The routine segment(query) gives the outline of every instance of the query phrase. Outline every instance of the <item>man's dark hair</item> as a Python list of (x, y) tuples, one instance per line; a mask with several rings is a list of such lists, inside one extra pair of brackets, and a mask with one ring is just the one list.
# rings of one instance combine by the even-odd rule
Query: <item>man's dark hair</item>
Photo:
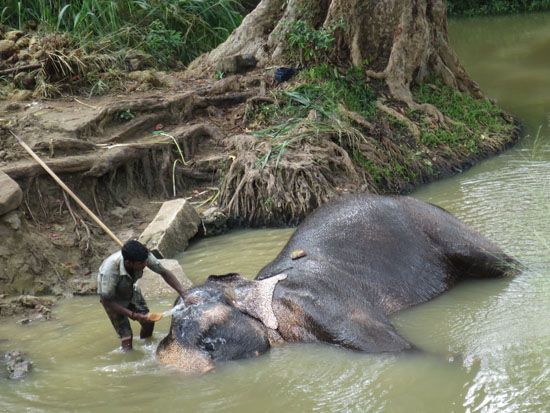
[(142, 262), (147, 260), (149, 252), (147, 248), (142, 244), (136, 240), (129, 240), (122, 246), (121, 250), (123, 258), (126, 260), (134, 262)]

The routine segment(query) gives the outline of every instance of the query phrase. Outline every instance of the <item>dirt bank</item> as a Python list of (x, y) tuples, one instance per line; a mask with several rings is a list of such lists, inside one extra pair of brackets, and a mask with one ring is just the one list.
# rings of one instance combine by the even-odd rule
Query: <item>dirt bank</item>
[[(395, 122), (401, 109), (388, 102), (373, 123), (346, 110), (356, 130), (369, 129), (368, 137), (354, 146), (341, 137), (324, 134), (314, 135), (304, 127), (305, 140), (292, 141), (281, 151), (276, 152), (276, 143), (250, 135), (252, 130), (265, 127), (254, 113), (263, 104), (273, 104), (272, 92), (288, 86), (273, 82), (273, 71), (258, 70), (221, 79), (182, 80), (179, 74), (133, 72), (134, 79), (155, 77), (163, 80), (153, 90), (91, 98), (69, 96), (53, 100), (0, 101), (0, 169), (16, 181), (24, 191), (24, 201), (17, 210), (0, 218), (0, 294), (11, 296), (22, 294), (42, 295), (83, 294), (93, 292), (95, 272), (101, 260), (117, 247), (57, 186), (22, 149), (7, 130), (12, 130), (24, 139), (105, 222), (122, 240), (137, 237), (156, 213), (163, 200), (186, 196), (200, 211), (219, 205), (234, 224), (255, 225), (296, 223), (318, 205), (342, 193), (360, 190), (387, 193), (401, 193), (419, 184), (462, 170), (480, 159), (504, 149), (518, 138), (517, 130), (481, 139), (475, 154), (451, 150), (447, 147), (424, 148), (412, 137), (413, 127)], [(416, 173), (413, 178), (401, 176), (393, 166), (378, 180), (365, 165), (391, 165), (410, 150), (423, 154), (414, 164)], [(361, 157), (351, 157), (351, 151), (360, 151)]]

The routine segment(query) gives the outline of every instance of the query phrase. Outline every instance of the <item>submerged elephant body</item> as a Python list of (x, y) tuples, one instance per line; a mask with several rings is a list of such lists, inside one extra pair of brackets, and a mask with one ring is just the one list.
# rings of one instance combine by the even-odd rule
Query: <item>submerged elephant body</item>
[(411, 349), (412, 345), (399, 335), (388, 320), (388, 315), (438, 296), (464, 277), (497, 277), (513, 271), (515, 262), (497, 246), (471, 229), (441, 208), (407, 197), (386, 197), (364, 194), (346, 197), (319, 208), (302, 223), (277, 257), (259, 272), (254, 281), (247, 280), (236, 274), (209, 278), (204, 284), (190, 290), (191, 303), (181, 305), (182, 309), (174, 314), (169, 335), (160, 343), (157, 353), (162, 363), (175, 365), (184, 371), (204, 371), (212, 368), (216, 361), (253, 357), (263, 353), (275, 342), (325, 342), (364, 352), (389, 352)]

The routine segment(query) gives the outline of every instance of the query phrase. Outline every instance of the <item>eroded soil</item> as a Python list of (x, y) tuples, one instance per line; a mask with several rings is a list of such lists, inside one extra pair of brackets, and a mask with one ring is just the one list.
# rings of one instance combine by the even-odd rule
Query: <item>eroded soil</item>
[(231, 155), (224, 150), (224, 137), (243, 131), (242, 118), (246, 99), (256, 94), (262, 80), (262, 73), (243, 78), (238, 76), (222, 80), (183, 82), (176, 75), (155, 74), (163, 77), (163, 87), (152, 91), (112, 95), (99, 98), (68, 97), (54, 100), (0, 101), (0, 169), (18, 182), (24, 192), (24, 203), (15, 211), (0, 217), (0, 299), (0, 314), (11, 314), (19, 304), (10, 304), (11, 296), (19, 294), (47, 295), (86, 294), (94, 291), (95, 272), (102, 259), (117, 248), (115, 243), (66, 195), (16, 141), (11, 132), (22, 138), (105, 223), (122, 240), (138, 237), (165, 200), (175, 197), (187, 197), (200, 211), (210, 207), (217, 197), (223, 166)]

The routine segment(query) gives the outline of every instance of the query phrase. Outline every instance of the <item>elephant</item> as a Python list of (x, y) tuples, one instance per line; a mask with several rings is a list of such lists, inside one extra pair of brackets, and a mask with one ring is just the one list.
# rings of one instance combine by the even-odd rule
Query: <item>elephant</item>
[(275, 259), (264, 267), (252, 281), (234, 273), (210, 277), (201, 285), (192, 288), (184, 299), (178, 298), (168, 334), (158, 345), (157, 358), (161, 364), (171, 365), (186, 373), (197, 373), (209, 371), (219, 362), (260, 356), (273, 346), (288, 342), (323, 342), (362, 352), (397, 352), (414, 350), (415, 346), (402, 337), (391, 324), (389, 317), (397, 312), (427, 301), (441, 294), (463, 279), (470, 277), (500, 277), (517, 273), (520, 264), (495, 244), (440, 207), (405, 196), (384, 196), (369, 194), (355, 194), (341, 197), (318, 208), (304, 220)]

